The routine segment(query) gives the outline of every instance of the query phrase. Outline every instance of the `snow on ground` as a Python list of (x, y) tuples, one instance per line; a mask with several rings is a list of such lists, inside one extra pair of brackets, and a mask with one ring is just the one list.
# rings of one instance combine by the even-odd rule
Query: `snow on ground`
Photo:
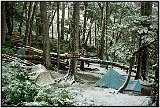
[[(90, 71), (82, 71), (79, 69), (78, 68), (78, 73), (87, 74), (88, 74), (101, 78), (103, 74), (104, 75), (105, 75), (107, 71), (108, 70), (104, 68), (100, 68), (100, 65), (99, 64), (95, 64), (93, 63), (89, 65), (89, 68), (93, 69), (97, 69), (96, 70)], [(87, 68), (87, 65), (85, 65), (85, 68)]]
[[(90, 83), (90, 81), (96, 82), (97, 80), (91, 77), (96, 77), (99, 79), (104, 75), (106, 74), (107, 70), (108, 69), (102, 68), (101, 69), (99, 64), (90, 64), (90, 66), (89, 67), (93, 69), (98, 68), (95, 70), (90, 70), (92, 71), (85, 70), (87, 71), (82, 71), (78, 69), (77, 74), (78, 72), (79, 77), (83, 80), (83, 83), (77, 83), (77, 82), (72, 85), (70, 85), (66, 82), (62, 82), (60, 84), (62, 85), (58, 87), (60, 87), (64, 88), (70, 91), (73, 96), (73, 99), (71, 99), (77, 103), (76, 107), (77, 106), (147, 106), (148, 102), (150, 98), (149, 96), (141, 96), (135, 95), (132, 93), (127, 94), (115, 93), (113, 93), (117, 91), (115, 89), (107, 88), (96, 87), (94, 83)], [(124, 75), (127, 73), (123, 70), (119, 70), (121, 69), (117, 68), (114, 67), (115, 70)], [(65, 83), (66, 83), (66, 86), (63, 86), (62, 87), (63, 83), (65, 85)], [(65, 75), (66, 72), (62, 73)], [(87, 66), (85, 63), (85, 67), (87, 67)], [(62, 75), (61, 75), (59, 76), (64, 76)], [(88, 76), (89, 74), (90, 76), (90, 77)], [(53, 87), (55, 87), (54, 84)]]
[(118, 93), (118, 94), (112, 92), (116, 91), (115, 89), (105, 88), (96, 87), (82, 84), (78, 85), (77, 83), (77, 85), (73, 85), (73, 86), (68, 88), (73, 95), (74, 93), (74, 98), (73, 100), (77, 102), (77, 106), (147, 106), (147, 104), (150, 98), (146, 96), (137, 96), (125, 94)]
[[(72, 100), (76, 102), (76, 106), (147, 106), (148, 102), (150, 98), (149, 96), (140, 96), (131, 92), (132, 93), (124, 93), (126, 94), (117, 93), (115, 89), (107, 88), (96, 87), (95, 82), (97, 81), (106, 74), (107, 70), (108, 69), (102, 68), (101, 68), (99, 64), (90, 64), (89, 68), (91, 68), (91, 70), (80, 71), (82, 70), (78, 69), (77, 71), (77, 75), (81, 80), (80, 82), (76, 82), (71, 85), (70, 84), (69, 80), (65, 81), (64, 80), (58, 83), (51, 84), (49, 88), (51, 88), (54, 90), (60, 91), (58, 90), (61, 88), (63, 88), (69, 90), (70, 93), (72, 94), (73, 98)], [(52, 77), (53, 75), (53, 79), (61, 78), (65, 76), (67, 73), (67, 71), (61, 70), (59, 72), (55, 71), (50, 71)], [(116, 71), (123, 75), (127, 75), (125, 71), (115, 67), (113, 67)], [(87, 67), (86, 63), (85, 66), (86, 67)], [(46, 76), (45, 78), (47, 78)]]

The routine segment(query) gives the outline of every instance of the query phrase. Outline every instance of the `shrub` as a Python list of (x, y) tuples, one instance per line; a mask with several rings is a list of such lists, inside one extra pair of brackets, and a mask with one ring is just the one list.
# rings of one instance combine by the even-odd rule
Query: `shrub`
[(7, 54), (15, 54), (15, 50), (14, 52), (11, 48), (7, 47), (2, 47), (2, 53)]
[(29, 79), (27, 70), (24, 69), (20, 67), (21, 66), (17, 64), (13, 67), (12, 67), (8, 64), (4, 64), (6, 65), (2, 66), (2, 97), (2, 105), (6, 106), (7, 105), (21, 105), (22, 102), (29, 102), (33, 101), (34, 97), (37, 95), (38, 91), (36, 88), (36, 85)]
[(6, 64), (2, 64), (2, 106), (73, 106), (74, 104), (75, 103), (69, 100), (71, 100), (71, 96), (68, 91), (64, 89), (56, 91), (52, 89), (42, 88), (36, 86), (33, 80), (30, 79), (29, 75), (27, 70), (21, 67), (20, 66), (20, 62), (17, 60), (16, 60), (11, 64), (12, 63)]

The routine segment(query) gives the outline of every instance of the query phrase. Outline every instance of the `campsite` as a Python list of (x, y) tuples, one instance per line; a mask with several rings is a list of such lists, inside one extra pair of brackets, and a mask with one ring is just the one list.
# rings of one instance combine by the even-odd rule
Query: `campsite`
[(82, 107), (91, 106), (107, 106), (122, 106), (132, 107), (141, 106), (159, 106), (159, 46), (158, 15), (159, 11), (158, 8), (159, 2), (154, 1), (150, 2), (146, 1), (140, 2), (114, 2), (110, 1), (96, 2), (82, 1), (76, 2), (66, 1), (60, 2), (49, 1), (45, 2), (39, 1), (1, 1), (1, 19), (2, 23), (1, 32), (1, 101), (1, 107), (25, 107), (23, 106), (31, 107), (35, 106), (40, 107), (53, 107), (58, 106), (65, 107), (78, 106)]

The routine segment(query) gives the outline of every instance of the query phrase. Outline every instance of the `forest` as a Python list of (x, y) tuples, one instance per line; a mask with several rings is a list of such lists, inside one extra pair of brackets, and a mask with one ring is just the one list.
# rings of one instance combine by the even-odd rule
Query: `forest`
[(159, 15), (159, 1), (123, 2), (110, 2), (112, 1), (94, 2), (87, 1), (83, 2), (69, 2), (65, 1), (61, 2), (47, 1), (48, 2), (28, 1), (1, 1), (1, 76), (1, 106), (159, 106), (159, 31), (158, 29), (159, 25), (158, 21)]

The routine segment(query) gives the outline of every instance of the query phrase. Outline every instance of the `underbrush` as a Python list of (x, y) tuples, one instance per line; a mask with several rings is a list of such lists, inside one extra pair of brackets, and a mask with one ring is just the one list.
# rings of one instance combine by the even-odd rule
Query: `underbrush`
[(12, 55), (16, 53), (15, 51), (8, 47), (2, 47), (2, 52), (3, 54), (7, 54)]
[(14, 65), (9, 63), (2, 64), (2, 106), (74, 106), (75, 104), (74, 102), (70, 101), (72, 97), (71, 98), (71, 94), (68, 91), (64, 89), (60, 89), (59, 91), (51, 90), (44, 87), (45, 88), (38, 87), (40, 86), (35, 85), (34, 81), (29, 78), (29, 75), (27, 70), (21, 67), (20, 66), (20, 62), (16, 60), (14, 61)]

